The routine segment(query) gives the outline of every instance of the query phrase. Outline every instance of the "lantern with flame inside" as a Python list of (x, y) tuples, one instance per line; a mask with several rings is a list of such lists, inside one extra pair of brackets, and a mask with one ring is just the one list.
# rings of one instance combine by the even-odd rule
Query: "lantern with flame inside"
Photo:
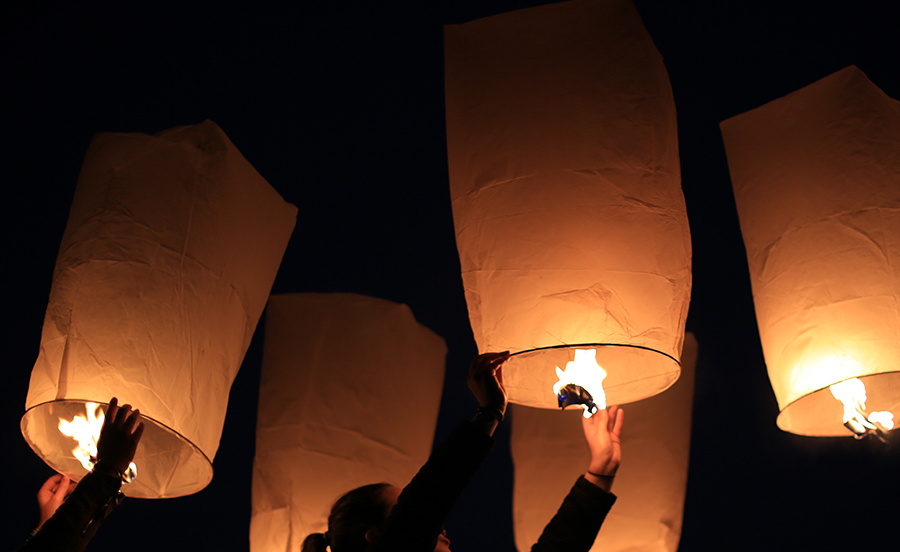
[(452, 206), (463, 279), (471, 324), (479, 351), (512, 351), (502, 373), (511, 402), (548, 409), (558, 407), (555, 370), (574, 360), (576, 349), (595, 350), (596, 361), (608, 374), (603, 383), (610, 405), (635, 401), (661, 392), (677, 379), (691, 283), (691, 248), (685, 206), (680, 184), (675, 108), (665, 67), (634, 6), (627, 0), (578, 0), (507, 13), (445, 28), (447, 137)]
[(900, 270), (900, 102), (886, 96), (860, 70), (851, 66), (789, 95), (721, 123), (749, 266), (760, 335), (770, 378), (781, 410), (777, 424), (784, 430), (807, 435), (834, 435), (882, 433), (891, 427), (890, 414), (900, 408)]
[[(99, 133), (93, 140), (85, 158), (56, 265), (43, 330), (39, 356), (33, 369), (21, 429), (28, 444), (54, 469), (78, 481), (90, 466), (72, 452), (76, 447), (91, 452), (102, 424), (102, 404), (114, 396), (140, 410), (146, 427), (134, 460), (141, 474), (122, 489), (126, 495), (141, 497), (177, 497), (201, 490), (212, 478), (212, 462), (222, 430), (229, 390), (257, 324), (295, 222), (296, 208), (286, 203), (252, 167), (216, 125), (209, 122), (168, 130), (155, 135)], [(75, 428), (82, 436), (66, 436)]]
[(429, 458), (436, 424), (444, 376), (446, 347), (442, 339), (416, 321), (409, 307), (381, 299), (353, 294), (308, 294), (272, 295), (267, 310), (253, 479), (253, 499), (250, 538), (251, 552), (279, 552), (299, 550), (307, 534), (326, 531), (329, 509), (340, 494), (362, 485), (385, 481), (403, 487)]

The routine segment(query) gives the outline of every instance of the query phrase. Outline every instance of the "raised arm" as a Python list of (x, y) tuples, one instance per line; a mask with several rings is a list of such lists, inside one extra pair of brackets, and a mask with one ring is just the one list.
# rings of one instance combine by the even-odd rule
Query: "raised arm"
[(439, 447), (399, 495), (383, 528), (372, 532), (369, 551), (373, 552), (434, 550), (446, 518), (469, 482), (486, 458), (494, 444), (492, 434), (505, 413), (507, 400), (500, 373), (500, 367), (510, 354), (505, 352), (481, 354), (469, 366), (468, 385), (479, 404), (478, 412), (472, 420), (461, 422), (448, 440)]
[(532, 548), (532, 552), (588, 552), (596, 539), (602, 523), (617, 498), (610, 491), (621, 457), (620, 437), (624, 418), (622, 410), (614, 406), (606, 410), (600, 410), (588, 419), (583, 419), (583, 429), (591, 454), (591, 460), (587, 473), (578, 479), (555, 515), (545, 528), (537, 543)]

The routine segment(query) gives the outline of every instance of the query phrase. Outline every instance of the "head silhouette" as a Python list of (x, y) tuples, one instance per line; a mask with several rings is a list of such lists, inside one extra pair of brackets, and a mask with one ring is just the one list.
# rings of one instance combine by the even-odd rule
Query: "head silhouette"
[(378, 483), (358, 487), (340, 496), (333, 505), (328, 519), (328, 533), (313, 533), (303, 541), (302, 552), (325, 552), (327, 546), (331, 545), (331, 552), (363, 552), (367, 546), (366, 533), (383, 525), (393, 504), (387, 492), (392, 486), (386, 483)]

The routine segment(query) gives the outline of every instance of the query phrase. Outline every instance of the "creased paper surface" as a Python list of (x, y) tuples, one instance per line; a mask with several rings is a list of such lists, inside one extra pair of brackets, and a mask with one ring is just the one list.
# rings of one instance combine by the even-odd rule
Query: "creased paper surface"
[(54, 468), (78, 480), (85, 471), (70, 455), (73, 440), (59, 436), (56, 426), (59, 418), (85, 412), (81, 401), (107, 402), (112, 396), (139, 409), (149, 422), (137, 454), (138, 478), (122, 490), (130, 496), (154, 497), (177, 496), (198, 491), (209, 482), (226, 412), (229, 391), (259, 319), (295, 223), (297, 208), (285, 202), (245, 159), (214, 122), (166, 130), (155, 135), (98, 133), (86, 154), (57, 261), (44, 324), (39, 356), (32, 372), (22, 427), (26, 440)]
[[(689, 231), (680, 181), (675, 108), (665, 68), (634, 7), (627, 1), (578, 0), (513, 12), (445, 28), (445, 70), (448, 154), (453, 211), (464, 286), (474, 335), (480, 351), (520, 351), (571, 344), (604, 343), (638, 345), (647, 349), (630, 353), (648, 358), (611, 369), (629, 371), (633, 387), (623, 388), (616, 400), (626, 403), (659, 393), (676, 380), (691, 284)], [(554, 371), (551, 361), (533, 356), (512, 358), (507, 364), (511, 402), (552, 408), (556, 401), (550, 388), (530, 389), (533, 372)]]
[(853, 65), (793, 93), (721, 123), (740, 222), (747, 251), (759, 331), (770, 379), (780, 408), (778, 426), (790, 432), (813, 435), (847, 435), (842, 422), (843, 408), (827, 389), (830, 385), (852, 377), (862, 378), (867, 388), (867, 409), (900, 412), (900, 294), (900, 102), (888, 97)]

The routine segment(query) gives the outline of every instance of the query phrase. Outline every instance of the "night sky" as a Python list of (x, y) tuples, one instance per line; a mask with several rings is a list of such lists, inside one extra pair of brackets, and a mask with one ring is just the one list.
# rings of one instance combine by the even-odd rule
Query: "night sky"
[[(446, 339), (450, 351), (436, 440), (443, 440), (462, 417), (471, 417), (476, 405), (465, 385), (466, 366), (476, 353), (463, 294), (450, 207), (444, 119), (442, 26), (542, 3), (528, 0), (438, 0), (413, 2), (294, 3), (290, 8), (269, 8), (262, 1), (242, 8), (164, 10), (159, 6), (102, 9), (72, 2), (56, 8), (33, 2), (7, 3), (0, 10), (3, 93), (3, 213), (5, 348), (2, 418), (4, 489), (8, 512), (2, 519), (5, 550), (23, 542), (38, 520), (34, 493), (52, 472), (27, 446), (19, 430), (31, 368), (36, 358), (53, 268), (83, 156), (94, 133), (105, 131), (150, 133), (211, 118), (271, 185), (299, 210), (296, 227), (272, 292), (355, 292), (408, 304), (419, 321)], [(635, 2), (668, 68), (677, 107), (682, 177), (693, 241), (694, 283), (688, 326), (700, 341), (690, 470), (680, 551), (897, 550), (900, 443), (794, 436), (776, 428), (777, 405), (766, 374), (755, 319), (747, 267), (718, 123), (854, 64), (891, 97), (900, 98), (898, 11), (889, 1), (859, 1), (828, 13), (821, 3), (752, 1), (639, 1)], [(242, 550), (248, 547), (255, 420), (264, 326), (264, 316), (233, 387), (212, 483), (195, 496), (160, 500), (127, 499), (103, 526), (89, 550)], [(499, 445), (446, 523), (454, 551), (512, 551), (512, 473), (506, 423), (497, 432)]]

